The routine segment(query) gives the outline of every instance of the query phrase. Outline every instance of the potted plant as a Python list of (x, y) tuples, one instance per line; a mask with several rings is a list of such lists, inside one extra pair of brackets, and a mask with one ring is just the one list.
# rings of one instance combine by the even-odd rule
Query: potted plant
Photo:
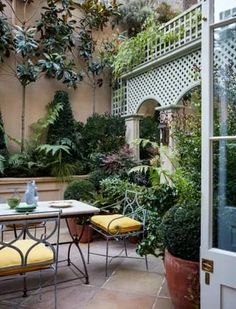
[[(89, 181), (87, 180), (76, 181), (78, 180), (71, 182), (66, 189), (64, 195), (64, 199), (68, 200), (72, 199), (80, 201), (84, 201), (88, 202), (91, 200), (92, 196), (95, 191), (94, 185)], [(73, 217), (68, 219), (67, 218), (70, 231), (73, 235), (77, 235), (79, 238), (81, 234), (83, 231), (83, 234), (80, 240), (81, 243), (84, 243), (91, 242), (93, 238), (92, 235), (92, 230), (86, 222), (82, 219), (82, 223), (80, 219), (76, 217)]]
[(171, 298), (175, 309), (187, 309), (198, 308), (200, 301), (199, 264), (200, 232), (200, 205), (181, 206), (177, 205), (169, 209), (164, 216), (161, 224), (160, 225), (160, 234), (165, 250), (164, 263), (166, 271), (166, 278), (170, 293)]

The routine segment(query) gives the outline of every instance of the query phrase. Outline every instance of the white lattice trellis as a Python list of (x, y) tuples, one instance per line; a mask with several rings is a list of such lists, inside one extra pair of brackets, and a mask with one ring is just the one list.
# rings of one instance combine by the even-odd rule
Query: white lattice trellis
[(201, 63), (201, 51), (197, 51), (190, 54), (158, 67), (128, 80), (127, 85), (127, 90), (128, 94), (127, 99), (127, 114), (135, 114), (140, 104), (150, 97), (155, 98), (161, 106), (163, 106), (177, 103), (178, 100), (185, 92), (196, 84), (196, 80), (193, 70), (194, 66), (200, 67)]
[[(171, 60), (164, 64), (160, 65), (156, 64), (156, 68), (154, 68), (134, 77), (119, 80), (113, 92), (112, 109), (113, 114), (120, 115), (135, 114), (143, 101), (149, 98), (156, 99), (161, 106), (176, 104), (183, 94), (197, 84), (193, 72), (193, 66), (200, 67), (201, 63), (201, 51), (192, 52), (175, 60)], [(149, 63), (154, 61), (158, 62), (160, 58), (174, 52), (178, 52), (187, 46), (191, 47), (191, 45), (201, 38), (201, 3), (199, 3), (167, 23), (160, 30), (162, 33), (161, 39), (157, 37), (157, 41), (151, 43), (152, 47), (148, 46), (147, 47), (145, 60), (140, 64), (139, 68)]]

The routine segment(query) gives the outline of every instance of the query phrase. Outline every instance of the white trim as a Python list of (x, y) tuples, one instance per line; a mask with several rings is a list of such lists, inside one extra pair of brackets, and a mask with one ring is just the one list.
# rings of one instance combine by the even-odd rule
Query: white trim
[(176, 59), (178, 59), (185, 56), (186, 55), (198, 50), (201, 49), (201, 39), (197, 39), (194, 41), (192, 41), (182, 47), (176, 48), (174, 51), (167, 53), (163, 56), (148, 62), (142, 65), (142, 64), (133, 69), (132, 71), (122, 75), (120, 79), (125, 79), (132, 78), (145, 72), (165, 64)]
[(212, 136), (208, 138), (212, 141), (229, 140), (236, 140), (236, 136)]
[(138, 104), (135, 111), (135, 114), (138, 114), (138, 112), (143, 103), (145, 103), (145, 101), (150, 100), (152, 100), (156, 102), (157, 106), (159, 105), (160, 106), (164, 106), (164, 104), (161, 104), (160, 101), (161, 101), (158, 97), (153, 95), (148, 95), (150, 96), (147, 96), (141, 99)]
[(191, 90), (195, 88), (196, 88), (196, 87), (201, 85), (201, 81), (197, 81), (193, 83), (186, 88), (184, 89), (175, 102), (175, 103), (172, 104), (174, 105), (178, 105), (179, 101), (182, 99), (185, 94), (186, 94)]
[[(211, 38), (210, 31), (209, 22), (209, 18), (203, 22), (202, 39), (203, 42), (202, 47), (202, 72), (205, 72), (202, 75), (202, 173), (201, 171), (202, 179), (202, 205), (201, 236), (201, 246), (202, 254), (206, 254), (206, 253), (210, 247), (211, 241), (211, 226), (212, 228), (210, 209), (209, 205), (211, 205), (211, 196), (210, 192), (211, 184), (210, 185), (211, 179), (211, 159), (210, 142), (209, 138), (212, 134), (211, 133), (212, 129), (211, 128), (212, 124), (211, 113), (211, 104), (210, 104), (212, 96), (210, 89), (212, 84), (211, 83), (211, 70), (209, 70), (211, 62), (210, 38)], [(203, 8), (203, 15), (210, 16), (210, 4), (208, 0), (207, 2), (203, 3), (202, 10)]]

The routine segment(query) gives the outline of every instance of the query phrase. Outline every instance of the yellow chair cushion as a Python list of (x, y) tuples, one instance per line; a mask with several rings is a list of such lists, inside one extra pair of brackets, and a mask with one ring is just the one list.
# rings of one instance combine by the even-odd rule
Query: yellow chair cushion
[[(129, 232), (138, 231), (141, 229), (142, 225), (139, 221), (132, 219), (128, 217), (124, 217), (123, 215), (115, 214), (111, 215), (96, 215), (91, 217), (91, 222), (103, 230), (111, 234), (121, 233), (121, 234)], [(110, 224), (111, 220), (113, 222)]]
[[(32, 264), (42, 263), (43, 264), (49, 264), (53, 262), (54, 256), (52, 250), (48, 247), (47, 247), (43, 244), (39, 244), (33, 248), (30, 252), (27, 259), (27, 265)], [(14, 249), (12, 248), (7, 247), (1, 250), (0, 251), (0, 274), (1, 272), (1, 268), (15, 267), (19, 266), (20, 267), (22, 266), (22, 262), (20, 254)], [(13, 245), (18, 248), (23, 254), (25, 256), (29, 248), (36, 243), (34, 240), (26, 239), (24, 240), (20, 240), (16, 241)]]

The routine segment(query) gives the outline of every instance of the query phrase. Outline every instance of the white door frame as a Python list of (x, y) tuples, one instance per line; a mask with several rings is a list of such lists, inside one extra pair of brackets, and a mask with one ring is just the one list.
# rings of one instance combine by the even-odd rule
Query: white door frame
[[(213, 134), (213, 30), (218, 27), (227, 25), (236, 22), (236, 18), (232, 18), (224, 21), (218, 22), (214, 24), (214, 19), (213, 8), (214, 0), (205, 0), (202, 5), (203, 13), (202, 44), (202, 174), (202, 192), (201, 225), (201, 262), (203, 258), (210, 260), (214, 260), (217, 255), (225, 258), (225, 263), (231, 262), (234, 257), (236, 265), (236, 253), (213, 248), (212, 243), (212, 227), (213, 223), (212, 198), (213, 193), (212, 186), (212, 141), (214, 140), (225, 139), (236, 140), (236, 136), (224, 137), (214, 137)], [(220, 292), (212, 295), (211, 291), (214, 286), (215, 282), (213, 279), (210, 285), (206, 285), (206, 272), (201, 271), (201, 309), (216, 309), (220, 308), (221, 298)], [(220, 267), (218, 263), (218, 271), (216, 271), (214, 275), (219, 276), (220, 272), (224, 272), (224, 266)], [(206, 306), (205, 299), (211, 298), (211, 308)], [(212, 275), (208, 273), (210, 281)], [(228, 271), (225, 266), (225, 273), (229, 272)], [(235, 282), (231, 281), (231, 282), (234, 286)]]

